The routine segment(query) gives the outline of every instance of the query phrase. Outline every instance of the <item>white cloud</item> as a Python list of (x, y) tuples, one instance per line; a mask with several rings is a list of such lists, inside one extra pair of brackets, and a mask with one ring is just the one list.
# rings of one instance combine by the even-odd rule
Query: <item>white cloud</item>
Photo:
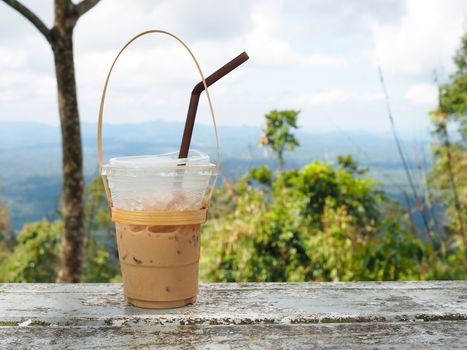
[[(179, 12), (180, 2), (145, 3), (144, 9), (136, 7), (127, 11), (121, 3), (110, 7), (110, 3), (100, 4), (95, 13), (89, 13), (89, 22), (84, 18), (77, 36), (77, 52), (76, 65), (80, 98), (80, 107), (84, 120), (95, 118), (96, 100), (110, 64), (121, 45), (139, 30), (132, 23), (142, 22), (148, 16), (158, 18), (157, 28), (166, 28), (185, 39), (199, 59), (205, 74), (209, 74), (245, 49), (251, 58), (242, 68), (231, 73), (213, 88), (214, 100), (220, 114), (225, 114), (220, 123), (231, 123), (232, 118), (239, 122), (252, 122), (250, 113), (270, 101), (263, 97), (270, 94), (264, 84), (264, 73), (272, 82), (281, 79), (274, 76), (278, 71), (286, 72), (292, 70), (297, 73), (305, 70), (320, 69), (336, 69), (346, 65), (346, 59), (341, 55), (323, 53), (319, 46), (311, 53), (289, 41), (289, 34), (283, 27), (288, 20), (284, 14), (284, 3), (280, 1), (239, 2), (220, 10), (220, 2), (208, 2), (209, 6), (186, 4), (180, 19)], [(156, 118), (175, 120), (183, 120), (190, 90), (200, 78), (189, 56), (180, 45), (173, 40), (159, 35), (143, 37), (132, 44), (119, 60), (112, 77), (106, 108), (109, 122), (126, 122), (130, 112), (134, 121), (148, 120)], [(121, 27), (115, 29), (117, 34), (103, 31), (101, 36), (95, 36), (101, 26), (102, 18), (98, 13), (105, 13), (115, 20), (108, 24), (112, 29), (121, 18), (129, 16), (130, 20), (125, 20)], [(217, 17), (200, 26), (201, 12), (208, 17)], [(206, 33), (207, 27), (218, 28), (221, 33)], [(259, 118), (253, 122), (260, 122), (263, 111), (255, 112)], [(200, 115), (205, 101), (203, 97), (200, 106)], [(193, 11), (187, 11), (194, 6), (199, 7)], [(201, 114), (199, 121), (207, 120)], [(276, 89), (275, 94), (282, 94)], [(104, 42), (100, 46), (98, 40)]]
[(17, 95), (11, 91), (7, 90), (3, 90), (5, 91), (0, 91), (0, 102), (9, 103), (15, 102)]
[[(213, 0), (186, 1), (182, 0), (122, 0), (118, 1), (102, 1), (78, 22), (75, 33), (75, 62), (80, 116), (83, 121), (95, 121), (104, 79), (112, 60), (126, 40), (141, 31), (153, 28), (167, 29), (185, 39), (199, 59), (206, 75), (244, 50), (250, 55), (250, 60), (212, 87), (211, 92), (220, 125), (260, 125), (265, 112), (274, 108), (303, 108), (300, 119), (305, 127), (325, 127), (328, 120), (313, 117), (322, 112), (349, 127), (376, 130), (388, 127), (377, 118), (384, 117), (384, 106), (375, 68), (371, 65), (373, 56), (379, 55), (387, 80), (395, 111), (406, 128), (421, 125), (426, 121), (426, 106), (419, 103), (423, 97), (428, 102), (428, 94), (415, 87), (409, 95), (410, 88), (428, 80), (420, 78), (419, 74), (431, 75), (431, 70), (441, 62), (443, 67), (451, 62), (451, 58), (459, 43), (465, 7), (461, 1), (362, 0), (329, 2), (324, 0), (299, 1), (295, 0), (241, 0), (227, 3)], [(184, 119), (191, 89), (199, 77), (187, 53), (171, 39), (159, 36), (148, 36), (134, 43), (119, 61), (112, 79), (106, 106), (106, 121), (117, 122), (163, 119), (180, 121)], [(31, 24), (0, 1), (0, 120), (29, 120), (58, 123), (53, 57), (49, 45)], [(50, 26), (53, 22), (52, 0), (42, 3), (32, 0), (23, 0)], [(204, 96), (199, 107), (197, 122), (210, 122)], [(439, 72), (442, 79), (449, 72)]]
[(384, 97), (382, 93), (372, 92), (365, 92), (349, 91), (338, 89), (330, 89), (332, 90), (302, 94), (290, 97), (285, 100), (285, 103), (293, 106), (322, 106), (349, 103), (362, 103), (376, 101), (381, 101)]
[(263, 2), (256, 3), (252, 10), (251, 16), (252, 24), (252, 31), (246, 35), (246, 41), (248, 49), (258, 65), (273, 67), (300, 68), (304, 69), (317, 68), (339, 68), (344, 67), (347, 63), (346, 59), (341, 55), (335, 55), (319, 53), (304, 53), (299, 51), (296, 47), (292, 46), (284, 36), (284, 25), (288, 25), (284, 16), (286, 4), (281, 1), (275, 2)]
[(387, 73), (412, 74), (420, 74), (429, 75), (435, 68), (447, 71), (452, 69), (452, 56), (455, 50), (459, 45), (459, 39), (463, 32), (466, 18), (467, 8), (464, 0), (447, 0), (443, 1), (437, 0), (405, 0), (406, 10), (404, 15), (397, 23), (389, 24), (384, 24), (374, 21), (373, 26), (373, 34), (375, 45), (373, 56), (374, 61), (379, 61)]
[(2, 90), (4, 96), (8, 96), (10, 101), (18, 103), (23, 103), (33, 96), (40, 97), (55, 97), (56, 87), (55, 80), (50, 75), (43, 75), (28, 71), (20, 71), (11, 73), (7, 72), (0, 77), (0, 90)]
[(425, 105), (436, 105), (438, 97), (438, 92), (436, 86), (432, 84), (417, 84), (410, 87), (406, 94), (407, 99), (414, 104)]
[(20, 68), (26, 64), (27, 60), (27, 52), (25, 49), (0, 47), (0, 69), (4, 70), (8, 70)]

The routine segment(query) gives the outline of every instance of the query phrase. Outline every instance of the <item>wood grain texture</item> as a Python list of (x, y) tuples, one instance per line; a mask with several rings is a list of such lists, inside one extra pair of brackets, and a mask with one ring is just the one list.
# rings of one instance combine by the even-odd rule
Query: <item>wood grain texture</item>
[(157, 348), (170, 349), (321, 349), (396, 349), (467, 349), (467, 336), (466, 323), (463, 321), (441, 322), (356, 323), (281, 325), (252, 325), (236, 326), (230, 325), (208, 326), (168, 326), (158, 325), (141, 327), (137, 326), (121, 327), (115, 326), (101, 327), (0, 327), (0, 346), (10, 349), (30, 349), (34, 348), (63, 349), (149, 349)]
[(201, 286), (197, 304), (178, 309), (162, 310), (137, 309), (125, 303), (121, 284), (0, 284), (0, 345), (7, 348), (51, 346), (58, 348), (124, 348), (144, 346), (150, 347), (180, 348), (194, 346), (201, 348), (292, 348), (336, 347), (353, 348), (430, 347), (467, 348), (467, 282), (461, 281), (443, 282), (367, 282), (345, 283), (271, 283), (205, 284)]

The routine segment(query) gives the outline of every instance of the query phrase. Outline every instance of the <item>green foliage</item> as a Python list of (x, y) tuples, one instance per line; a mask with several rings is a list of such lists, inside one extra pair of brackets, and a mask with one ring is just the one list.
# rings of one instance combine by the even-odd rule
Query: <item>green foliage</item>
[(16, 238), (10, 224), (8, 210), (6, 204), (0, 201), (0, 265), (11, 250), (12, 250), (16, 243)]
[(284, 187), (291, 189), (288, 194), (291, 200), (302, 204), (301, 214), (312, 217), (310, 224), (321, 228), (320, 219), (324, 212), (326, 200), (332, 198), (336, 207), (345, 206), (351, 215), (355, 216), (358, 224), (364, 225), (371, 224), (378, 219), (379, 213), (376, 202), (383, 198), (381, 193), (376, 190), (376, 184), (370, 179), (355, 178), (352, 172), (344, 169), (335, 169), (329, 164), (323, 163), (319, 161), (315, 161), (298, 171), (294, 170), (286, 172), (278, 176), (273, 187), (273, 195)]
[(99, 176), (95, 178), (86, 186), (85, 195), (86, 212), (85, 225), (87, 232), (87, 238), (85, 246), (86, 258), (83, 267), (83, 271), (82, 282), (104, 282), (117, 281), (120, 274), (119, 269), (116, 248), (114, 225), (111, 221), (109, 216), (103, 184)]
[[(441, 258), (431, 243), (421, 241), (410, 233), (409, 224), (400, 205), (393, 203), (377, 189), (377, 185), (371, 180), (356, 177), (360, 169), (351, 157), (346, 157), (346, 164), (352, 164), (349, 170), (344, 167), (334, 168), (329, 164), (316, 161), (298, 170), (289, 170), (273, 175), (264, 168), (254, 170), (235, 185), (225, 184), (216, 192), (210, 218), (203, 231), (201, 263), (201, 278), (206, 281), (332, 281), (420, 279), (439, 278), (465, 278), (465, 270), (455, 258), (459, 251), (454, 247), (452, 252)], [(255, 186), (260, 179), (268, 179), (260, 182), (269, 186)], [(456, 260), (457, 266), (447, 264)], [(228, 209), (224, 208), (223, 203), (228, 203)]]
[(273, 173), (272, 172), (267, 166), (264, 165), (258, 168), (251, 168), (250, 173), (251, 179), (258, 181), (258, 183), (263, 184), (261, 185), (271, 186), (272, 182)]
[[(51, 222), (43, 220), (38, 222), (25, 225), (23, 229), (18, 236), (18, 241), (13, 251), (10, 252), (0, 246), (0, 251), (3, 255), (3, 260), (0, 269), (0, 282), (54, 282), (57, 276), (61, 246), (60, 239), (63, 225), (61, 221)], [(85, 194), (86, 206), (86, 228), (88, 233), (85, 246), (85, 258), (82, 278), (82, 282), (100, 282), (119, 281), (119, 269), (115, 249), (113, 225), (109, 218), (101, 178), (96, 178), (87, 185)]]
[(458, 50), (454, 58), (454, 62), (457, 68), (456, 72), (451, 77), (450, 82), (441, 87), (441, 107), (451, 121), (457, 121), (459, 124), (459, 132), (464, 138), (464, 142), (467, 135), (467, 100), (466, 96), (467, 92), (467, 33), (465, 33), (462, 39), (461, 46)]
[[(446, 244), (423, 242), (412, 235), (400, 206), (388, 200), (372, 180), (358, 177), (360, 170), (352, 158), (347, 156), (346, 161), (351, 167), (337, 167), (316, 161), (300, 169), (274, 173), (266, 167), (254, 169), (234, 185), (226, 183), (216, 192), (209, 219), (203, 230), (201, 264), (201, 278), (206, 281), (344, 281), (367, 280), (442, 279), (466, 278), (463, 256), (456, 241)], [(0, 268), (0, 281), (54, 282), (57, 272), (62, 223), (42, 221), (26, 226), (18, 237), (18, 243), (13, 252), (7, 255)], [(88, 185), (86, 193), (87, 203), (87, 226), (90, 231), (86, 244), (86, 255), (82, 282), (121, 281), (115, 250), (113, 224), (108, 220), (100, 178)]]
[(23, 229), (18, 236), (18, 242), (15, 248), (4, 260), (0, 268), (0, 280), (3, 282), (55, 282), (57, 274), (60, 250), (60, 237), (62, 226), (62, 222), (49, 222), (44, 220), (34, 223), (25, 225)]
[[(441, 86), (439, 90), (439, 105), (431, 114), (432, 123), (434, 127), (433, 134), (434, 138), (433, 153), (435, 160), (429, 182), (436, 191), (437, 199), (445, 203), (449, 220), (446, 228), (452, 244), (458, 243), (465, 250), (465, 235), (467, 228), (467, 217), (465, 213), (467, 206), (467, 88), (467, 33), (463, 36), (461, 45), (454, 58), (457, 69), (448, 83)], [(458, 137), (453, 140), (448, 131), (457, 128)], [(457, 235), (461, 236), (459, 240)]]
[(294, 150), (299, 144), (299, 142), (292, 132), (292, 129), (298, 129), (297, 122), (300, 111), (290, 110), (284, 110), (280, 111), (276, 110), (272, 110), (271, 112), (265, 115), (266, 122), (263, 131), (263, 136), (260, 141), (260, 145), (267, 146), (272, 149), (279, 161), (279, 167), (282, 171), (284, 167), (284, 152)]
[(367, 168), (359, 168), (357, 163), (350, 154), (345, 154), (347, 155), (340, 155), (338, 156), (338, 160), (339, 168), (341, 168), (350, 172), (354, 174), (362, 175), (367, 173), (369, 169)]
[(86, 259), (83, 268), (82, 282), (115, 282), (119, 281), (119, 267), (112, 258), (108, 248), (105, 243), (106, 242), (101, 240), (95, 242), (90, 249), (89, 245), (86, 250)]

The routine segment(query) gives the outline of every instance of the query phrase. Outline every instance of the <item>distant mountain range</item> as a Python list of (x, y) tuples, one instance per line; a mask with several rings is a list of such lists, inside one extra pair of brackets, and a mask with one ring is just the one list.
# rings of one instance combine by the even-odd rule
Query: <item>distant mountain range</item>
[[(7, 123), (0, 123), (0, 196), (6, 200), (10, 208), (11, 219), (15, 229), (20, 229), (23, 223), (36, 220), (43, 217), (54, 218), (59, 202), (61, 184), (61, 161), (60, 128), (40, 123), (21, 122)], [(287, 167), (298, 167), (317, 159), (335, 162), (338, 155), (351, 153), (362, 165), (370, 167), (371, 171), (369, 175), (381, 181), (385, 189), (396, 195), (400, 192), (399, 187), (406, 188), (406, 182), (393, 140), (386, 135), (375, 135), (368, 133), (350, 133), (336, 132), (314, 133), (298, 130), (296, 134), (302, 144), (296, 151), (286, 154)], [(147, 154), (154, 154), (177, 150), (183, 129), (183, 123), (157, 121), (137, 124), (109, 124), (104, 126), (104, 157)], [(257, 147), (258, 138), (262, 135), (260, 127), (219, 127), (219, 134), (221, 145), (222, 169), (223, 176), (227, 178), (236, 178), (246, 172), (250, 167), (266, 163), (275, 166), (275, 160), (266, 154), (266, 150)], [(85, 175), (88, 180), (97, 174), (96, 124), (82, 123), (82, 131), (85, 165)], [(409, 156), (409, 165), (415, 172), (417, 163), (425, 168), (429, 166), (427, 158), (429, 152), (427, 140), (410, 141), (402, 140)], [(215, 155), (213, 126), (200, 124), (195, 126), (192, 143), (193, 148)]]

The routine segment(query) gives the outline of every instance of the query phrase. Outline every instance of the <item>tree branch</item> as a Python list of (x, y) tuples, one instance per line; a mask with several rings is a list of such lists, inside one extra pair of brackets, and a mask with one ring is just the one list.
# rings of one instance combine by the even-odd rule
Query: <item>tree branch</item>
[(41, 20), (41, 19), (25, 6), (16, 0), (1, 0), (5, 3), (17, 11), (32, 23), (44, 36), (51, 45), (53, 44), (50, 30), (47, 27)]
[(80, 17), (95, 6), (100, 0), (84, 0), (79, 3), (75, 5), (76, 10), (78, 15), (78, 17)]

